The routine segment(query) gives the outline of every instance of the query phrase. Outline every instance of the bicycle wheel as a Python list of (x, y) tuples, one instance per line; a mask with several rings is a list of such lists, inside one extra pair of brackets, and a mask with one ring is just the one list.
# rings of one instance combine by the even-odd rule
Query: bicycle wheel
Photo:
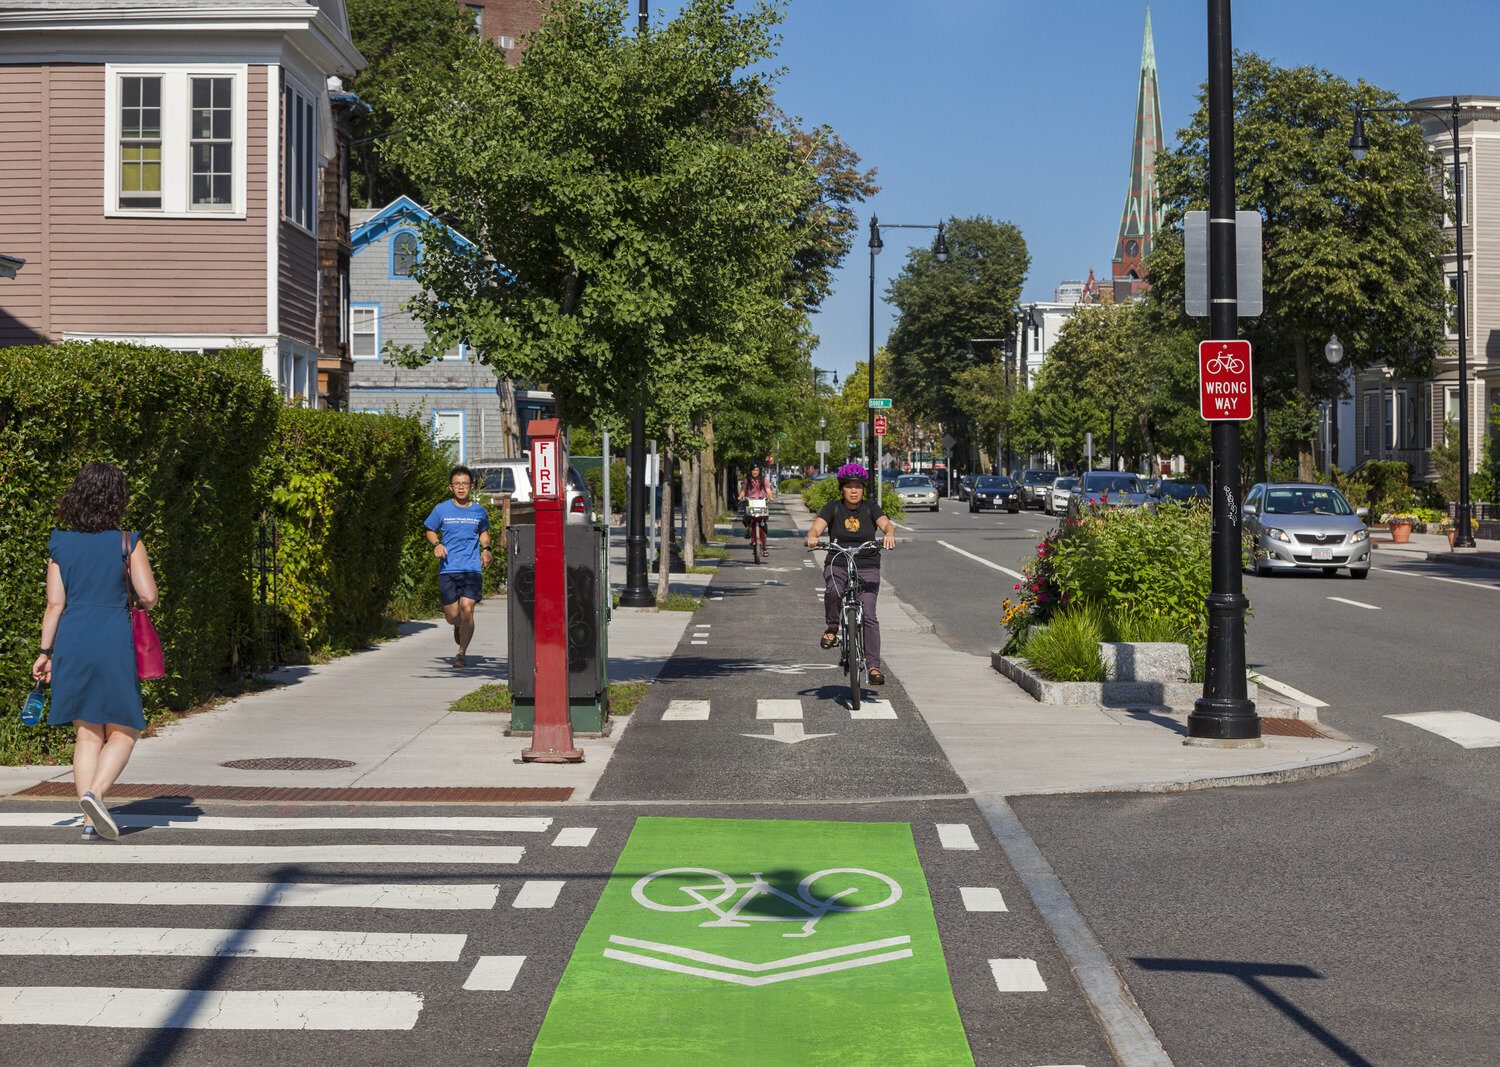
[(752, 534), (751, 539), (754, 562), (758, 564), (762, 561), (763, 553), (763, 542), (764, 532), (763, 527), (757, 523), (752, 529)]
[(851, 706), (853, 710), (859, 710), (861, 703), (864, 659), (862, 625), (862, 609), (848, 609), (845, 625), (847, 636), (847, 669), (850, 687)]
[[(798, 888), (798, 894), (807, 903), (821, 908), (825, 906), (828, 912), (852, 912), (874, 910), (892, 905), (901, 900), (902, 890), (898, 883), (886, 875), (865, 869), (851, 868), (836, 868), (817, 872), (803, 879)], [(834, 899), (866, 900), (873, 891), (879, 893), (879, 888), (874, 886), (864, 887), (857, 884), (844, 887), (831, 893), (821, 894), (814, 892), (814, 885), (818, 880), (837, 875), (852, 875), (865, 876), (884, 884), (889, 891), (886, 896), (873, 902), (855, 903), (844, 905), (827, 903)]]
[[(638, 880), (632, 888), (632, 895), (637, 902), (648, 909), (666, 912), (687, 912), (699, 910), (713, 910), (728, 900), (737, 889), (734, 880), (724, 873), (713, 869), (688, 867), (681, 867), (657, 871)], [(660, 878), (668, 878), (678, 896), (685, 894), (693, 901), (688, 904), (659, 903), (649, 897), (646, 890), (653, 881)], [(718, 882), (716, 886), (711, 884), (707, 887), (709, 893), (691, 893), (688, 889), (699, 890), (705, 887), (693, 884), (700, 881)], [(658, 893), (668, 892), (668, 887), (658, 887)], [(684, 878), (689, 875), (702, 877)]]

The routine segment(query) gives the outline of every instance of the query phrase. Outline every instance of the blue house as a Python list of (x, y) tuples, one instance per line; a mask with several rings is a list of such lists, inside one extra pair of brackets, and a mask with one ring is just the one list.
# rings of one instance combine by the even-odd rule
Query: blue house
[[(421, 289), (412, 274), (422, 254), (421, 227), (435, 216), (404, 195), (381, 209), (351, 210), (351, 242), (349, 347), (353, 367), (349, 389), (349, 410), (415, 412), (431, 429), (434, 439), (448, 444), (456, 460), (471, 465), (520, 455), (524, 425), (517, 418), (516, 384), (479, 362), (468, 346), (460, 345), (446, 352), (443, 358), (418, 369), (403, 369), (381, 361), (381, 352), (389, 345), (422, 345), (428, 340), (424, 327), (401, 308), (403, 303)], [(466, 246), (471, 242), (449, 227), (453, 240)]]

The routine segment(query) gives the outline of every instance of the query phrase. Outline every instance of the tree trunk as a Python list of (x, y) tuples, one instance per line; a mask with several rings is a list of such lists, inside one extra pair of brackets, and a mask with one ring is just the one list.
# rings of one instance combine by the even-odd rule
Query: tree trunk
[(1269, 482), (1267, 454), (1267, 421), (1264, 403), (1264, 396), (1258, 385), (1254, 385), (1255, 428), (1254, 442), (1255, 483)]
[(712, 421), (708, 420), (704, 423), (703, 435), (706, 443), (700, 459), (700, 534), (706, 543), (714, 533), (717, 517), (723, 506), (717, 493), (716, 463), (714, 453), (714, 433)]
[(696, 566), (696, 553), (700, 540), (700, 518), (698, 506), (701, 489), (700, 467), (702, 454), (694, 450), (690, 450), (684, 458), (683, 475), (684, 499), (684, 534), (683, 549), (685, 565), (690, 568)]
[(1150, 428), (1149, 415), (1144, 411), (1139, 414), (1140, 429), (1144, 445), (1144, 452), (1150, 464), (1149, 476), (1154, 479), (1159, 476), (1160, 466)]
[(662, 518), (658, 539), (658, 576), (656, 598), (659, 604), (665, 601), (670, 595), (670, 581), (671, 549), (673, 529), (673, 485), (674, 427), (668, 426), (666, 434), (666, 440), (661, 459), (661, 508)]
[[(1293, 338), (1296, 363), (1297, 383), (1299, 404), (1305, 411), (1313, 404), (1310, 356), (1306, 336), (1298, 332)], [(1310, 482), (1316, 479), (1316, 473), (1311, 438), (1298, 441), (1298, 481)]]

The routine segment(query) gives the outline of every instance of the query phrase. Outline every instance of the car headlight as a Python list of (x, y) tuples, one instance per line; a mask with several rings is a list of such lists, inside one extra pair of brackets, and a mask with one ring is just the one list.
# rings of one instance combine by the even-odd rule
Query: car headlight
[(1348, 543), (1353, 544), (1368, 540), (1369, 536), (1369, 532), (1367, 528), (1361, 527), (1349, 535)]
[(1285, 531), (1277, 528), (1265, 527), (1262, 531), (1265, 536), (1284, 542), (1290, 543), (1291, 539)]

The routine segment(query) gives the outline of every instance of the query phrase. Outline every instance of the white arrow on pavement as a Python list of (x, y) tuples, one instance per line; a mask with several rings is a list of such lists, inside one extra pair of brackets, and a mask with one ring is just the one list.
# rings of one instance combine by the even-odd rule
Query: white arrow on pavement
[(747, 734), (741, 736), (777, 741), (786, 744), (795, 744), (810, 739), (832, 736), (836, 734), (805, 734), (802, 722), (772, 722), (773, 735)]

